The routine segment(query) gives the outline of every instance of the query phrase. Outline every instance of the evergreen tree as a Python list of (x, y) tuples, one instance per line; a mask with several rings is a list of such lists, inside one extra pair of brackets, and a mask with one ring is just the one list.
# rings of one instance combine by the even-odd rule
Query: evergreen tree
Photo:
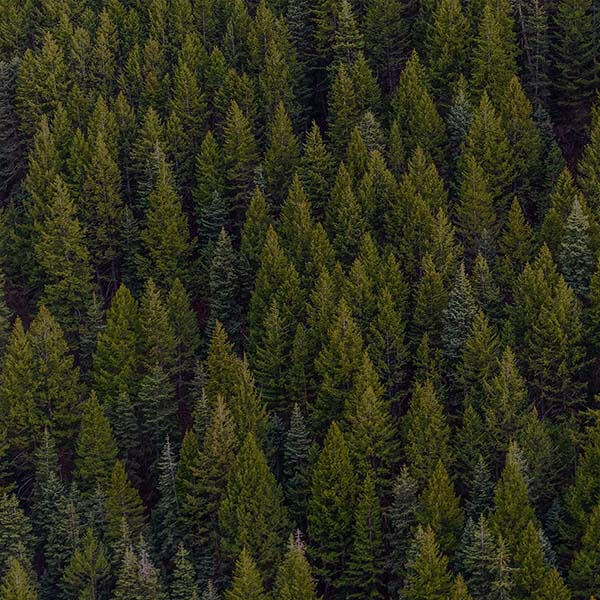
[(4, 491), (0, 495), (0, 570), (4, 572), (11, 558), (18, 558), (27, 563), (31, 560), (33, 546), (32, 527), (29, 519), (23, 511), (15, 494)]
[(428, 86), (425, 71), (416, 52), (414, 50), (405, 66), (392, 99), (392, 107), (402, 138), (402, 146), (410, 156), (416, 147), (420, 147), (433, 158), (438, 167), (444, 166), (443, 155), (446, 142), (446, 131), (442, 120), (428, 91)]
[(227, 487), (219, 508), (219, 523), (222, 533), (221, 543), (224, 554), (229, 560), (245, 547), (254, 550), (267, 580), (272, 581), (275, 575), (275, 570), (283, 551), (282, 544), (288, 524), (286, 511), (283, 505), (283, 493), (269, 469), (264, 455), (258, 446), (254, 435), (250, 433), (245, 440), (238, 454), (227, 483)]
[(569, 581), (573, 590), (573, 598), (587, 598), (597, 592), (599, 581), (598, 582), (599, 572), (598, 566), (600, 559), (599, 546), (598, 541), (600, 534), (600, 505), (594, 508), (590, 516), (588, 525), (582, 538), (580, 549), (576, 552), (569, 571)]
[(173, 600), (198, 600), (198, 595), (197, 586), (193, 566), (189, 559), (189, 554), (181, 542), (177, 550), (173, 575), (173, 582), (171, 586), (171, 591), (170, 598)]
[(27, 569), (23, 567), (20, 561), (15, 558), (11, 558), (8, 563), (6, 571), (0, 587), (0, 599), (5, 600), (38, 600), (38, 593), (34, 584), (31, 580), (31, 576)]
[(79, 435), (76, 447), (75, 470), (75, 478), (82, 493), (92, 495), (98, 485), (107, 491), (113, 468), (118, 452), (118, 448), (113, 435), (110, 424), (102, 408), (98, 402), (96, 394), (92, 392), (90, 398), (85, 404), (83, 410)]
[(436, 539), (435, 534), (431, 528), (424, 530), (419, 526), (414, 539), (413, 556), (409, 559), (407, 576), (402, 594), (410, 600), (434, 600), (448, 597), (451, 587), (451, 577), (447, 570), (448, 560), (440, 551)]
[(577, 199), (575, 199), (565, 227), (560, 256), (561, 269), (566, 281), (580, 298), (585, 297), (588, 292), (589, 282), (593, 267), (593, 260), (589, 235), (589, 222)]
[(231, 589), (226, 592), (225, 596), (226, 600), (266, 600), (267, 596), (264, 590), (263, 579), (254, 561), (246, 548), (242, 548), (236, 563), (233, 575), (233, 580)]
[(310, 565), (305, 555), (305, 549), (304, 544), (299, 532), (297, 532), (295, 537), (290, 537), (290, 541), (288, 545), (288, 549), (284, 560), (279, 568), (276, 580), (274, 596), (276, 600), (318, 600), (316, 589), (316, 583), (312, 575)]
[(590, 139), (584, 149), (581, 157), (577, 165), (577, 170), (579, 175), (578, 182), (586, 200), (587, 205), (594, 211), (597, 211), (600, 206), (600, 181), (598, 177), (598, 172), (600, 156), (598, 154), (600, 147), (600, 107), (597, 103), (592, 109), (591, 118)]
[(342, 432), (337, 424), (333, 422), (326, 437), (323, 449), (313, 470), (311, 492), (308, 511), (308, 533), (311, 543), (309, 550), (316, 572), (322, 579), (327, 589), (340, 591), (344, 589), (344, 576), (350, 555), (354, 514), (356, 484), (347, 446)]
[(465, 544), (461, 549), (461, 560), (467, 586), (474, 599), (481, 600), (492, 596), (497, 581), (494, 567), (494, 563), (497, 553), (497, 546), (493, 536), (490, 532), (487, 519), (481, 514), (477, 524), (471, 523), (471, 530), (468, 531), (469, 527), (465, 528), (466, 539)]
[(514, 555), (514, 562), (517, 566), (514, 575), (514, 593), (516, 597), (536, 597), (543, 583), (547, 570), (544, 558), (544, 551), (541, 545), (539, 531), (531, 521), (522, 533), (520, 540)]
[(353, 542), (348, 561), (346, 579), (349, 590), (348, 598), (373, 599), (382, 598), (383, 547), (380, 508), (374, 482), (371, 476), (367, 472), (356, 509)]
[(547, 573), (538, 591), (535, 596), (536, 600), (570, 600), (571, 594), (558, 571), (555, 569), (551, 569)]
[(103, 544), (95, 536), (92, 528), (88, 528), (79, 546), (75, 551), (68, 566), (66, 567), (64, 577), (65, 583), (73, 595), (82, 598), (89, 598), (93, 600), (101, 597), (106, 583), (106, 579), (110, 572), (110, 567)]

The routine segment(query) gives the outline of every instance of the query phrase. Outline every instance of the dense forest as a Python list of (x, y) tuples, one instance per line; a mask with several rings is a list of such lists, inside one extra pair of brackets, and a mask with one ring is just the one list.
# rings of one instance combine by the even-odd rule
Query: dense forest
[(589, 600), (600, 592), (600, 186), (600, 1), (582, 0), (0, 0), (0, 600)]

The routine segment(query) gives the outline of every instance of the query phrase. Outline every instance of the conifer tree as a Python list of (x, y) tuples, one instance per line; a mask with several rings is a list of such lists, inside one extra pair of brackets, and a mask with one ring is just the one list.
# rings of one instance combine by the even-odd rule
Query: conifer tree
[(368, 472), (362, 487), (356, 510), (353, 541), (352, 549), (349, 556), (346, 579), (349, 590), (349, 598), (366, 598), (375, 599), (383, 597), (381, 580), (383, 572), (383, 544), (379, 500), (376, 493), (374, 481)]
[(467, 20), (463, 14), (460, 3), (453, 0), (446, 0), (437, 5), (434, 11), (432, 25), (429, 34), (429, 40), (427, 56), (428, 66), (432, 87), (437, 97), (445, 103), (450, 96), (450, 91), (460, 76), (464, 72), (467, 59), (467, 52), (470, 46), (469, 25)]
[(310, 454), (311, 444), (309, 432), (306, 426), (300, 406), (296, 403), (293, 407), (290, 420), (290, 426), (286, 436), (284, 448), (284, 467), (285, 483), (284, 492), (292, 521), (298, 525), (304, 525), (308, 495), (310, 484)]
[(40, 301), (44, 303), (57, 318), (72, 341), (81, 324), (88, 303), (91, 297), (91, 275), (89, 255), (85, 243), (84, 235), (76, 215), (76, 210), (67, 187), (61, 179), (57, 178), (52, 185), (50, 193), (51, 198), (44, 220), (36, 223), (37, 239), (35, 250), (37, 259), (44, 277), (44, 287)]
[(106, 494), (106, 539), (113, 554), (113, 558), (117, 558), (116, 553), (122, 536), (123, 526), (125, 524), (131, 539), (138, 539), (145, 527), (144, 509), (138, 492), (131, 484), (126, 473), (123, 461), (117, 460), (112, 471), (111, 478)]
[(116, 457), (118, 453), (118, 448), (112, 433), (110, 423), (106, 417), (102, 408), (98, 402), (96, 394), (92, 392), (88, 401), (84, 404), (79, 435), (77, 442), (75, 464), (76, 468), (75, 477), (78, 485), (82, 493), (92, 495), (98, 485), (107, 491)]
[(419, 526), (414, 539), (413, 555), (409, 560), (404, 588), (402, 594), (409, 600), (432, 600), (444, 598), (449, 595), (451, 587), (451, 577), (447, 570), (448, 560), (440, 551), (436, 539), (435, 534), (431, 528), (423, 529)]
[(180, 543), (177, 550), (173, 575), (173, 581), (171, 588), (170, 598), (173, 600), (198, 600), (198, 594), (196, 580), (193, 566), (189, 558), (189, 554), (185, 547)]
[[(439, 460), (448, 465), (450, 459), (449, 438), (449, 430), (443, 410), (443, 406), (438, 398), (432, 382), (428, 380), (422, 384), (418, 383), (415, 387), (410, 403), (408, 412), (405, 418), (406, 444), (405, 450), (409, 472), (421, 484), (427, 481), (433, 473)], [(432, 439), (436, 439), (435, 447), (428, 442)]]
[(325, 208), (328, 198), (334, 166), (333, 159), (324, 142), (318, 125), (313, 121), (312, 126), (306, 135), (302, 156), (300, 160), (299, 175), (304, 188), (316, 213), (320, 215)]
[[(516, 71), (515, 57), (516, 53), (512, 20), (510, 13), (503, 20), (502, 7), (498, 10), (492, 2), (486, 2), (482, 13), (474, 48), (473, 61), (472, 84), (478, 92), (486, 91), (492, 99), (499, 100), (506, 86)], [(508, 23), (504, 22), (507, 17)]]
[(29, 519), (23, 511), (15, 494), (4, 491), (0, 495), (0, 570), (4, 571), (7, 566), (10, 559), (17, 557), (27, 562), (31, 559), (32, 555), (33, 545), (32, 527)]
[(528, 485), (519, 458), (519, 450), (515, 443), (512, 443), (507, 453), (505, 466), (501, 476), (495, 487), (494, 494), (495, 509), (491, 518), (491, 527), (497, 536), (501, 536), (512, 551), (517, 547), (518, 537), (525, 529), (530, 521), (536, 522), (534, 512), (529, 499)]
[(152, 277), (162, 287), (170, 287), (176, 277), (185, 280), (187, 267), (191, 249), (190, 243), (187, 217), (182, 209), (181, 202), (175, 189), (171, 167), (162, 156), (158, 166), (156, 182), (148, 199), (149, 206), (145, 216), (145, 224), (140, 236), (146, 255), (140, 258), (140, 266), (142, 274)]
[(592, 510), (587, 527), (581, 541), (580, 549), (576, 552), (569, 571), (569, 581), (573, 590), (573, 597), (583, 599), (596, 593), (599, 583), (599, 571), (598, 567), (600, 560), (600, 555), (598, 541), (600, 537), (600, 504)]
[(447, 307), (444, 312), (444, 327), (442, 335), (442, 340), (446, 356), (450, 365), (454, 365), (460, 358), (464, 349), (465, 343), (470, 332), (477, 310), (470, 283), (466, 275), (464, 264), (461, 263), (453, 286), (449, 294)]
[[(490, 532), (488, 522), (484, 515), (480, 515), (477, 524), (471, 522), (472, 526), (465, 540), (465, 544), (461, 549), (461, 561), (465, 578), (468, 588), (474, 599), (481, 600), (488, 598), (494, 593), (497, 581), (494, 566), (494, 562), (497, 552), (497, 546), (493, 536)], [(468, 525), (464, 532), (468, 533)]]
[(447, 471), (442, 462), (439, 461), (421, 496), (420, 507), (417, 518), (420, 525), (433, 530), (439, 543), (440, 550), (447, 555), (453, 554), (457, 547), (464, 520), (464, 516)]
[(360, 331), (352, 317), (347, 303), (343, 300), (339, 303), (335, 320), (329, 328), (329, 338), (315, 362), (315, 367), (321, 381), (311, 417), (313, 425), (313, 430), (322, 436), (330, 421), (341, 417), (346, 397), (351, 388), (354, 377), (359, 370), (362, 359), (363, 345)]
[(101, 597), (110, 571), (109, 564), (104, 546), (96, 537), (91, 527), (86, 530), (80, 545), (75, 551), (68, 566), (66, 567), (64, 577), (65, 582), (72, 594), (81, 597), (89, 598), (94, 600)]
[(231, 239), (224, 229), (222, 229), (216, 242), (210, 267), (209, 281), (210, 295), (210, 312), (207, 333), (211, 333), (217, 320), (221, 322), (227, 331), (231, 339), (235, 341), (239, 339), (240, 318), (236, 296), (237, 286), (237, 259), (232, 244)]
[(561, 269), (565, 280), (580, 298), (586, 297), (593, 268), (593, 260), (589, 235), (589, 222), (587, 217), (583, 212), (579, 201), (575, 199), (565, 226), (565, 233), (563, 237), (560, 258)]
[(233, 347), (226, 332), (221, 323), (217, 321), (210, 340), (207, 357), (205, 363), (205, 378), (203, 389), (211, 406), (214, 404), (219, 394), (227, 401), (232, 394), (236, 384), (240, 367), (240, 361), (233, 351)]
[(293, 132), (290, 119), (282, 102), (276, 107), (270, 127), (269, 136), (269, 144), (265, 154), (264, 167), (267, 193), (275, 206), (279, 206), (283, 203), (284, 195), (291, 184), (292, 178), (298, 166), (299, 158), (298, 142)]
[(543, 583), (547, 569), (545, 562), (544, 551), (540, 542), (540, 535), (538, 530), (534, 524), (530, 522), (522, 533), (520, 540), (514, 555), (514, 561), (517, 567), (514, 573), (514, 592), (516, 597), (536, 597)]
[(553, 568), (547, 572), (541, 585), (541, 586), (535, 596), (536, 600), (570, 600), (571, 594), (558, 571)]
[(263, 578), (258, 569), (248, 550), (244, 547), (241, 551), (236, 563), (233, 575), (232, 587), (225, 593), (225, 600), (266, 600), (268, 596), (264, 593)]
[(121, 285), (117, 291), (107, 312), (106, 326), (105, 330), (99, 333), (97, 347), (93, 357), (93, 372), (92, 379), (95, 390), (99, 396), (101, 401), (106, 402), (110, 398), (114, 399), (120, 391), (125, 390), (132, 394), (137, 393), (138, 377), (138, 372), (140, 361), (140, 328), (137, 302), (125, 286)]
[(308, 514), (308, 533), (311, 543), (309, 550), (316, 573), (320, 576), (329, 590), (344, 590), (344, 575), (350, 554), (356, 492), (356, 484), (347, 446), (342, 432), (334, 420), (330, 427), (323, 448), (313, 471)]
[(392, 99), (392, 107), (402, 138), (402, 145), (409, 156), (416, 147), (420, 147), (433, 158), (438, 167), (443, 167), (443, 154), (446, 141), (446, 131), (442, 120), (429, 93), (426, 74), (417, 54), (414, 50), (405, 66)]
[(360, 116), (354, 84), (347, 66), (343, 62), (336, 66), (329, 98), (329, 137), (334, 154), (339, 157), (343, 155), (348, 145), (352, 131), (357, 124)]
[(250, 199), (251, 191), (253, 187), (255, 171), (257, 164), (257, 152), (256, 141), (253, 134), (250, 123), (236, 102), (234, 100), (228, 110), (224, 130), (223, 158), (226, 170), (226, 189), (230, 202), (232, 223), (238, 228), (242, 226), (242, 216)]
[(578, 182), (586, 200), (586, 204), (595, 212), (600, 206), (600, 180), (598, 176), (599, 163), (600, 157), (598, 153), (600, 149), (600, 107), (597, 103), (592, 109), (591, 116), (590, 139), (584, 149), (581, 157), (577, 165), (577, 170), (579, 175)]
[(276, 600), (318, 600), (316, 588), (316, 583), (312, 575), (310, 565), (305, 555), (305, 545), (298, 530), (295, 536), (291, 537), (288, 545), (288, 549), (284, 560), (279, 568), (275, 584), (275, 591), (274, 596)]
[(6, 572), (3, 578), (0, 588), (0, 600), (38, 600), (38, 593), (34, 584), (31, 580), (31, 576), (27, 569), (22, 566), (21, 561), (15, 558), (11, 558), (7, 564)]
[(283, 551), (282, 545), (288, 524), (287, 514), (283, 502), (283, 494), (268, 466), (263, 453), (257, 444), (254, 434), (250, 433), (246, 438), (237, 456), (228, 481), (226, 490), (219, 508), (219, 523), (222, 533), (221, 544), (225, 557), (229, 560), (244, 548), (252, 549), (258, 558), (258, 563), (268, 582), (272, 581), (275, 575), (275, 570)]

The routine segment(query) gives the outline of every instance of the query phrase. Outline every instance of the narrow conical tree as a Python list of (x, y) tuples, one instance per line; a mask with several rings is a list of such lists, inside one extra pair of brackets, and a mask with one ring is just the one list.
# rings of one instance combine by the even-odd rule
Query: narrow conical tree
[(252, 549), (259, 559), (258, 563), (268, 582), (275, 578), (276, 567), (283, 552), (282, 546), (288, 524), (287, 514), (283, 502), (283, 494), (268, 466), (263, 453), (258, 446), (254, 435), (250, 433), (246, 438), (238, 454), (230, 475), (225, 493), (219, 509), (219, 523), (222, 533), (221, 544), (225, 557), (230, 560), (244, 548)]
[(106, 492), (109, 485), (114, 464), (118, 453), (118, 449), (111, 428), (110, 423), (106, 417), (102, 408), (98, 402), (96, 394), (92, 392), (90, 398), (84, 405), (79, 435), (77, 442), (75, 464), (75, 479), (82, 493), (91, 496), (95, 491), (98, 484)]
[(318, 600), (316, 588), (316, 582), (312, 575), (310, 565), (305, 555), (305, 548), (299, 530), (295, 536), (290, 538), (286, 555), (282, 563), (279, 568), (276, 580), (274, 595), (275, 600)]
[(352, 549), (349, 556), (345, 579), (348, 587), (348, 598), (377, 600), (383, 597), (382, 575), (384, 570), (384, 550), (382, 537), (381, 512), (373, 478), (367, 472), (362, 488), (355, 514), (355, 519)]
[(13, 557), (8, 561), (0, 589), (0, 600), (38, 600), (38, 593), (36, 588), (27, 569), (22, 566), (21, 561)]
[(268, 596), (265, 592), (263, 582), (263, 578), (250, 554), (246, 548), (243, 548), (235, 565), (233, 576), (232, 587), (225, 592), (225, 600), (267, 600)]
[(435, 534), (431, 528), (424, 530), (419, 526), (414, 539), (413, 555), (409, 561), (407, 575), (402, 593), (408, 600), (434, 600), (448, 597), (451, 589), (451, 577), (447, 569), (448, 559), (440, 551), (436, 539)]
[[(423, 384), (416, 385), (411, 399), (409, 409), (405, 419), (406, 442), (405, 451), (410, 474), (421, 484), (425, 483), (432, 475), (439, 461), (446, 464), (450, 463), (449, 430), (443, 410), (443, 406), (438, 398), (431, 381), (427, 381)], [(436, 438), (436, 445), (432, 446), (429, 441)]]
[(600, 552), (599, 548), (600, 532), (600, 505), (597, 505), (592, 511), (584, 534), (581, 540), (581, 544), (580, 549), (576, 552), (569, 570), (569, 582), (574, 592), (573, 597), (579, 599), (587, 598), (597, 592), (600, 581)]
[(537, 596), (542, 586), (547, 570), (545, 562), (544, 550), (541, 544), (540, 537), (540, 532), (533, 522), (530, 522), (521, 534), (521, 538), (515, 551), (513, 559), (517, 567), (514, 573), (514, 593), (516, 597), (528, 598)]
[(173, 575), (173, 582), (171, 586), (171, 591), (170, 596), (171, 600), (198, 600), (198, 593), (195, 575), (193, 565), (189, 558), (189, 554), (185, 547), (180, 543), (177, 550)]
[(46, 218), (36, 223), (37, 236), (35, 251), (44, 279), (44, 287), (40, 301), (46, 305), (59, 321), (72, 342), (76, 342), (76, 335), (80, 328), (89, 302), (92, 296), (90, 260), (85, 243), (85, 237), (76, 215), (76, 209), (67, 187), (58, 176), (51, 186), (51, 199), (46, 211)]
[(565, 584), (561, 576), (557, 570), (554, 568), (548, 571), (540, 587), (535, 596), (535, 600), (571, 600), (571, 593)]
[(349, 452), (343, 434), (337, 424), (333, 422), (326, 437), (323, 449), (313, 470), (311, 493), (308, 516), (308, 534), (311, 541), (309, 552), (316, 571), (330, 590), (342, 590), (344, 585), (343, 580), (351, 547), (356, 488), (353, 470), (350, 461)]
[(584, 213), (578, 200), (575, 199), (566, 223), (560, 255), (561, 270), (566, 281), (580, 298), (584, 298), (588, 294), (589, 283), (594, 266), (589, 231), (589, 219)]

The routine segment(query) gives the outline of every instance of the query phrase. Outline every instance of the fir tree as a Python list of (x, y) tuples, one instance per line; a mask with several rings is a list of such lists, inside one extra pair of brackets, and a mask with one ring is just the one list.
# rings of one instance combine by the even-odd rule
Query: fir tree
[(198, 600), (198, 594), (196, 580), (192, 564), (189, 559), (189, 554), (181, 542), (177, 550), (173, 575), (173, 582), (171, 586), (171, 591), (170, 598), (173, 600)]
[(338, 590), (344, 589), (344, 575), (350, 554), (354, 513), (355, 492), (356, 485), (347, 447), (344, 437), (337, 424), (333, 422), (326, 437), (323, 449), (313, 470), (311, 492), (308, 514), (308, 533), (311, 545), (309, 549), (316, 573), (321, 577), (327, 589)]
[(274, 596), (276, 600), (318, 600), (316, 589), (316, 583), (312, 575), (310, 565), (305, 555), (305, 548), (299, 530), (294, 537), (290, 537), (290, 541), (288, 545), (288, 549), (284, 560), (279, 568), (276, 580)]
[(237, 456), (228, 481), (226, 490), (219, 508), (219, 523), (222, 533), (221, 544), (225, 555), (229, 560), (245, 547), (254, 550), (267, 580), (272, 581), (275, 575), (275, 570), (282, 554), (282, 543), (288, 523), (286, 511), (283, 505), (283, 493), (269, 469), (266, 460), (253, 435), (249, 434), (245, 440)]
[(414, 539), (413, 556), (409, 559), (405, 584), (402, 594), (409, 600), (433, 600), (445, 598), (449, 595), (451, 587), (451, 577), (447, 570), (448, 560), (440, 551), (436, 539), (435, 534), (431, 528), (424, 530), (419, 526)]
[(243, 548), (236, 563), (233, 578), (232, 587), (226, 592), (225, 596), (226, 600), (266, 600), (267, 596), (264, 590), (263, 579), (254, 561), (246, 548)]
[(8, 562), (6, 572), (3, 578), (0, 588), (0, 599), (5, 600), (38, 600), (38, 593), (28, 569), (23, 566), (19, 560), (15, 558), (11, 558)]
[(576, 552), (569, 571), (569, 581), (573, 590), (573, 597), (583, 599), (597, 592), (598, 586), (600, 583), (598, 580), (600, 572), (598, 566), (600, 559), (600, 555), (598, 542), (600, 535), (600, 504), (592, 510), (587, 527), (581, 541), (580, 549)]
[(520, 540), (514, 555), (514, 562), (517, 566), (514, 573), (514, 593), (516, 597), (536, 597), (543, 583), (546, 574), (547, 568), (545, 564), (544, 552), (541, 545), (539, 532), (533, 522), (530, 522), (522, 533)]
[(367, 472), (356, 509), (353, 542), (348, 561), (346, 579), (349, 590), (348, 598), (373, 599), (382, 598), (383, 550), (381, 519), (379, 502), (372, 477)]
[(4, 491), (0, 495), (0, 570), (4, 571), (8, 564), (10, 558), (20, 558), (27, 563), (31, 560), (33, 546), (32, 527), (29, 519), (25, 514), (19, 505), (19, 502), (15, 494)]

